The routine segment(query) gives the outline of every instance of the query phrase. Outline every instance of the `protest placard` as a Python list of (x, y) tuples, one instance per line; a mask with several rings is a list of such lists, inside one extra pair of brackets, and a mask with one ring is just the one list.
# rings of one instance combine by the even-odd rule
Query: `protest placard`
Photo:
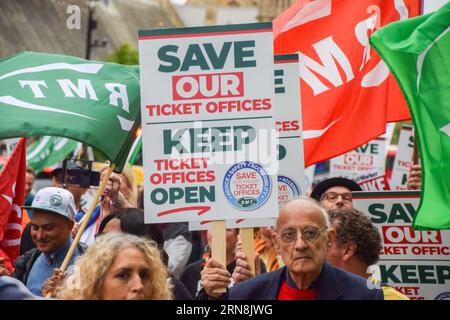
[[(229, 229), (247, 228), (260, 227), (267, 227), (274, 226), (275, 222), (275, 218), (263, 218), (259, 219), (249, 219), (227, 220), (226, 223), (226, 228)], [(206, 220), (202, 221), (189, 221), (189, 231), (195, 231), (210, 230), (212, 221), (210, 220)]]
[(383, 136), (373, 140), (368, 143), (340, 156), (330, 159), (330, 176), (344, 176), (349, 177), (356, 181), (365, 191), (378, 191), (389, 190), (388, 182), (385, 176), (386, 142), (386, 138)]
[(275, 113), (277, 130), (279, 133), (279, 143), (278, 147), (279, 155), (278, 188), (278, 201), (280, 208), (287, 202), (302, 195), (306, 195), (306, 185), (307, 181), (304, 168), (303, 139), (301, 107), (299, 87), (298, 68), (298, 54), (290, 55), (275, 55), (274, 59), (275, 63), (275, 69), (274, 73), (275, 79)]
[(141, 75), (141, 95), (144, 177), (144, 202), (146, 223), (274, 217), (278, 213), (275, 175), (277, 168), (275, 127), (273, 105), (273, 45), (271, 23), (235, 25), (139, 31), (139, 43)]
[(409, 125), (403, 125), (400, 132), (398, 146), (394, 162), (392, 171), (392, 175), (389, 183), (391, 190), (407, 190), (407, 180), (409, 175), (409, 171), (412, 164), (413, 153), (414, 147), (414, 134), (413, 127)]
[(311, 187), (314, 179), (315, 169), (316, 165), (312, 165), (310, 166), (305, 168), (306, 187), (307, 189)]
[[(287, 202), (300, 196), (306, 194), (306, 181), (303, 159), (303, 141), (301, 119), (301, 111), (299, 90), (298, 67), (298, 54), (290, 55), (277, 55), (273, 58), (275, 62), (274, 77), (275, 88), (274, 103), (276, 124), (279, 135), (279, 143), (278, 147), (279, 157), (278, 188), (278, 203), (280, 208)], [(256, 227), (273, 226), (275, 221), (272, 217), (263, 219), (247, 219), (227, 220), (226, 225), (228, 229)], [(191, 231), (196, 230), (207, 230), (210, 226), (210, 221), (193, 221), (189, 222), (189, 228)]]
[(378, 229), (382, 238), (383, 248), (377, 267), (382, 281), (391, 285), (411, 299), (449, 299), (450, 295), (450, 230), (440, 230), (416, 231), (412, 229), (412, 222), (415, 216), (420, 197), (420, 192), (414, 191), (391, 191), (387, 192), (353, 192), (353, 204), (355, 208), (369, 214), (373, 223)]

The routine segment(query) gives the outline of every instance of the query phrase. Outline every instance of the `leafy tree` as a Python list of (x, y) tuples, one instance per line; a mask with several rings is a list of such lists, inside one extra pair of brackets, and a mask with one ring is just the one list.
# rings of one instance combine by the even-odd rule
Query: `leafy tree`
[(126, 65), (138, 65), (139, 63), (138, 55), (138, 51), (131, 46), (130, 44), (126, 43), (121, 45), (121, 46), (116, 52), (112, 54), (107, 57), (107, 61)]

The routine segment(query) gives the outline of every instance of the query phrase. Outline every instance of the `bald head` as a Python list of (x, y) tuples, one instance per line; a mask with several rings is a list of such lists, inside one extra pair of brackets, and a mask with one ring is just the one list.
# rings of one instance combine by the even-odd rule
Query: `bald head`
[(334, 239), (335, 233), (334, 229), (329, 229), (328, 217), (324, 209), (319, 206), (315, 201), (308, 198), (302, 198), (288, 203), (280, 210), (276, 225), (276, 233), (273, 237), (276, 247), (282, 259), (299, 289), (305, 289), (315, 280), (320, 273), (326, 260), (326, 256), (327, 248)]
[(329, 221), (328, 216), (325, 210), (314, 200), (306, 197), (302, 197), (302, 198), (290, 201), (279, 211), (279, 216), (276, 220), (275, 229), (278, 230), (281, 222), (283, 222), (288, 216), (290, 217), (293, 215), (300, 215), (306, 213), (312, 214), (317, 216), (321, 223), (321, 227), (329, 227)]

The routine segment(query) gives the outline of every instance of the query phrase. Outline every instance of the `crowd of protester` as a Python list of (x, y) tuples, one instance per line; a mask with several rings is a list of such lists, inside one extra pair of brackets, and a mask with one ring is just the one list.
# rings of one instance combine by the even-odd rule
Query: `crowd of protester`
[[(62, 168), (58, 167), (52, 171), (52, 186), (40, 189), (36, 194), (32, 188), (36, 175), (31, 168), (27, 168), (25, 200), (26, 217), (21, 240), (21, 253), (14, 263), (14, 271), (9, 273), (0, 257), (0, 299), (90, 299), (95, 300), (120, 299), (223, 299), (262, 300), (367, 299), (404, 300), (408, 298), (370, 273), (368, 267), (377, 263), (381, 249), (381, 236), (368, 215), (353, 208), (351, 191), (362, 191), (361, 187), (350, 179), (339, 177), (325, 179), (314, 186), (309, 198), (305, 197), (288, 202), (280, 211), (275, 225), (256, 229), (254, 240), (255, 258), (255, 272), (244, 254), (237, 229), (228, 229), (226, 235), (226, 265), (211, 257), (211, 232), (189, 232), (187, 223), (145, 224), (142, 197), (138, 192), (131, 168), (127, 165), (122, 173), (111, 175), (100, 201), (97, 205), (69, 261), (67, 270), (63, 272), (60, 268), (87, 211), (86, 196), (89, 189), (65, 182)], [(413, 166), (409, 182), (410, 189), (421, 188), (420, 167)], [(101, 171), (101, 179), (105, 178), (105, 167)]]

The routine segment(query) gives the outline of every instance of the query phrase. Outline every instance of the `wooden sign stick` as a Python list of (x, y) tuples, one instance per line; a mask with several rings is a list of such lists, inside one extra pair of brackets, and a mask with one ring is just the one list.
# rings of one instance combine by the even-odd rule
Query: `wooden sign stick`
[(242, 244), (242, 248), (243, 252), (247, 258), (247, 262), (249, 263), (251, 270), (252, 273), (256, 275), (255, 272), (255, 264), (254, 243), (254, 233), (253, 228), (241, 228), (240, 231), (240, 237)]
[[(226, 262), (226, 225), (225, 220), (221, 220), (217, 221), (212, 221), (212, 238), (211, 249), (212, 257), (218, 261), (226, 267), (227, 263)], [(227, 288), (215, 290), (214, 293), (225, 293)]]

